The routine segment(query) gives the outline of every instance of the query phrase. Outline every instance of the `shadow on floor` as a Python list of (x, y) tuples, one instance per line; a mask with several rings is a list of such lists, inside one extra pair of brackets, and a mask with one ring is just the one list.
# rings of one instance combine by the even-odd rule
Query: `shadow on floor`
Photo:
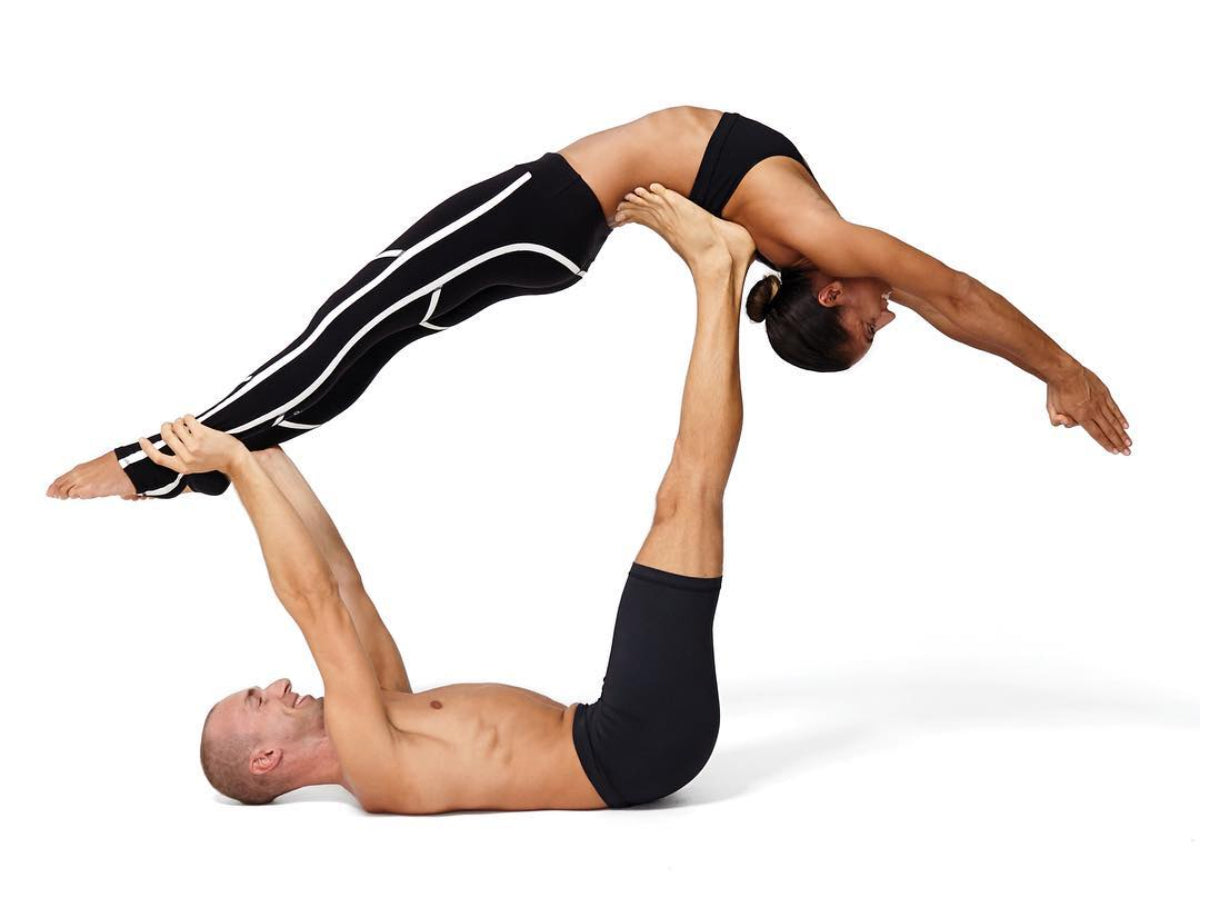
[(785, 719), (774, 736), (749, 740), (731, 747), (719, 746), (701, 775), (681, 793), (648, 806), (653, 809), (709, 803), (727, 799), (791, 772), (822, 765), (921, 735), (978, 727), (1088, 727), (1199, 728), (1199, 706), (1195, 700), (1136, 685), (1091, 681), (1038, 671), (1023, 673), (973, 670), (959, 667), (824, 676), (788, 682), (766, 682), (726, 687), (722, 689), (723, 735), (736, 724), (767, 714)]
[(317, 785), (303, 788), (293, 791), (279, 797), (274, 801), (275, 805), (297, 804), (302, 803), (341, 802), (360, 812), (361, 809), (354, 796), (338, 785)]

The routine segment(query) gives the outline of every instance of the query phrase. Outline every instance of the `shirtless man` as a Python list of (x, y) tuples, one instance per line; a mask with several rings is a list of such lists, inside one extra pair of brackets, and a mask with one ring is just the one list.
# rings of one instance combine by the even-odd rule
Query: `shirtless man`
[(658, 183), (629, 195), (620, 208), (624, 219), (656, 230), (686, 262), (696, 283), (696, 329), (672, 459), (657, 493), (655, 518), (622, 592), (602, 697), (591, 705), (564, 705), (531, 691), (497, 684), (461, 684), (413, 693), (399, 651), (364, 589), (356, 565), (328, 514), (295, 466), (278, 447), (252, 453), (237, 439), (186, 416), (160, 430), (172, 454), (140, 441), (149, 459), (182, 474), (221, 470), (231, 479), (257, 532), (275, 593), (303, 633), (324, 681), (326, 699), (294, 694), (287, 679), (233, 693), (213, 706), (204, 724), (200, 754), (206, 775), (220, 792), (246, 803), (266, 803), (286, 791), (313, 784), (341, 784), (369, 811), (421, 814), (455, 810), (621, 807), (648, 802), (677, 791), (699, 772), (712, 752), (720, 722), (711, 625), (722, 581), (722, 500), (742, 428), (738, 333), (742, 285), (755, 248), (745, 229), (716, 218)]

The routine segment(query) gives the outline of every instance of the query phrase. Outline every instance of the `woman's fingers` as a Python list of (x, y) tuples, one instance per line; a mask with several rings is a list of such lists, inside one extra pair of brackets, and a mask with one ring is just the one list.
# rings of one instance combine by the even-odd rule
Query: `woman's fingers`
[(1109, 394), (1105, 399), (1108, 410), (1121, 430), (1126, 446), (1132, 446), (1131, 438), (1127, 433), (1128, 424), (1127, 421)]
[(205, 428), (193, 415), (185, 415), (183, 420), (188, 430), (196, 437), (201, 436)]
[(1094, 418), (1084, 421), (1083, 426), (1100, 445), (1112, 453), (1116, 453), (1120, 450), (1112, 439), (1109, 430), (1104, 423)]
[(1130, 442), (1125, 434), (1119, 419), (1106, 408), (1101, 411), (1101, 423), (1105, 428), (1110, 440), (1114, 443), (1120, 452), (1128, 455)]
[(1124, 433), (1118, 421), (1113, 418), (1108, 410), (1100, 409), (1096, 420), (1109, 441), (1118, 453), (1127, 453), (1127, 446)]

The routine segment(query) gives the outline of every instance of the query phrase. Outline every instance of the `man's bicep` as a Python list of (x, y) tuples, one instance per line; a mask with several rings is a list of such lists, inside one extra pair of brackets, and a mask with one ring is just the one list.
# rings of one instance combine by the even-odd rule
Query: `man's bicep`
[(324, 684), (324, 712), (327, 731), (334, 744), (346, 779), (360, 798), (381, 788), (393, 763), (394, 747), (393, 734), (374, 667), (358, 635), (347, 609), (336, 595), (314, 613), (314, 622), (303, 630)]
[(365, 589), (360, 573), (334, 521), (300, 470), (283, 450), (277, 447), (254, 453), (265, 471), (298, 514), (327, 562), (338, 585), (340, 596), (355, 625), (358, 636), (373, 664), (378, 681), (383, 689), (410, 692), (410, 685), (399, 650)]
[(371, 661), (378, 681), (382, 689), (401, 692), (412, 692), (402, 655), (391, 633), (362, 585), (346, 588), (341, 580), (340, 589), (342, 598), (349, 610), (359, 638)]

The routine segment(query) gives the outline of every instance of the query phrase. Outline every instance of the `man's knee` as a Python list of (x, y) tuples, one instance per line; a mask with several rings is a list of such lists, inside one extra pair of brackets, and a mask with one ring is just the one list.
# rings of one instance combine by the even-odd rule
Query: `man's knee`
[(686, 517), (721, 518), (725, 487), (696, 472), (667, 472), (656, 494), (654, 520), (655, 525)]
[(676, 792), (692, 781), (703, 769), (712, 755), (719, 734), (720, 714), (715, 699), (711, 707), (701, 709), (701, 714), (673, 722), (666, 735), (659, 739), (659, 745), (665, 748), (664, 755), (646, 777), (651, 786), (636, 802), (660, 799)]

